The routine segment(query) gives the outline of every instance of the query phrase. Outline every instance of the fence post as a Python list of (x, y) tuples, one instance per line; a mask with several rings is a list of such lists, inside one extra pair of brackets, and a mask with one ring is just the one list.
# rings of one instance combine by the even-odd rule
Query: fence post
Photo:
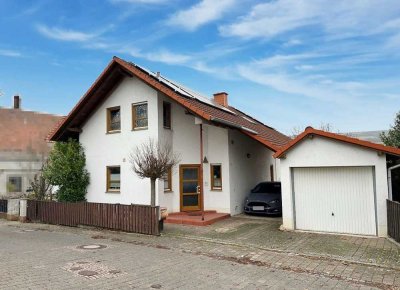
[(19, 221), (22, 222), (26, 222), (27, 220), (27, 199), (20, 199), (19, 206), (20, 207), (19, 212)]
[(19, 219), (19, 207), (20, 203), (19, 199), (8, 199), (7, 212), (7, 220), (14, 221), (18, 221)]

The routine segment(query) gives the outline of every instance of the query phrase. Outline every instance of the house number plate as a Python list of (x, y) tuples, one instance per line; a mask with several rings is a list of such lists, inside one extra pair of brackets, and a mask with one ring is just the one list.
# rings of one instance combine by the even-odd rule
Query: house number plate
[(253, 210), (256, 211), (263, 211), (264, 210), (264, 206), (253, 206)]

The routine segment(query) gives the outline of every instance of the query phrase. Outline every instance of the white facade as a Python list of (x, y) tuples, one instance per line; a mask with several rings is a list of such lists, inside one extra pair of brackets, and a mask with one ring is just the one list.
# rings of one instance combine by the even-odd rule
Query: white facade
[[(134, 148), (150, 138), (170, 143), (174, 152), (179, 154), (181, 163), (172, 170), (172, 191), (164, 192), (162, 179), (157, 182), (157, 204), (168, 208), (169, 213), (180, 211), (180, 188), (179, 165), (200, 164), (200, 132), (199, 119), (187, 112), (184, 108), (161, 93), (153, 89), (138, 79), (134, 77), (124, 79), (100, 106), (92, 114), (83, 126), (79, 139), (85, 149), (87, 169), (90, 174), (90, 184), (88, 188), (87, 201), (92, 202), (132, 204), (150, 204), (150, 179), (140, 179), (131, 169), (129, 157)], [(269, 166), (276, 163), (272, 157), (273, 152), (257, 142), (237, 131), (211, 125), (203, 122), (203, 155), (208, 160), (203, 169), (204, 206), (205, 210), (214, 210), (227, 213), (236, 214), (242, 212), (245, 195), (259, 182), (269, 180)], [(148, 102), (148, 128), (144, 130), (132, 130), (132, 103)], [(121, 187), (119, 193), (111, 193), (106, 191), (106, 166), (120, 166), (121, 174)], [(107, 118), (107, 108), (120, 106), (121, 118), (121, 133), (106, 134)], [(222, 164), (222, 189), (217, 191), (211, 190), (210, 181), (210, 164)], [(171, 129), (164, 129), (163, 124), (163, 101), (171, 102)]]
[[(388, 196), (386, 160), (386, 155), (373, 150), (354, 145), (317, 136), (312, 138), (305, 138), (287, 152), (285, 158), (281, 159), (280, 165), (281, 169), (283, 220), (283, 227), (290, 230), (299, 229), (328, 231), (358, 234), (376, 234), (376, 227), (378, 236), (387, 236), (386, 200)], [(317, 216), (304, 212), (305, 209), (320, 211), (327, 205), (326, 211), (331, 210), (337, 216), (342, 216), (341, 225), (330, 225), (327, 216), (324, 224), (322, 212)], [(360, 216), (368, 217), (363, 225), (355, 225), (356, 221), (360, 221)], [(317, 190), (323, 188), (313, 197), (298, 196), (305, 192), (311, 195)], [(346, 191), (347, 196), (341, 196), (339, 188)], [(354, 225), (346, 228), (345, 221)], [(335, 211), (333, 202), (339, 203)], [(298, 217), (300, 224), (295, 223)], [(309, 228), (312, 223), (314, 228)], [(344, 187), (342, 183), (347, 183)], [(338, 211), (342, 210), (342, 215)], [(332, 215), (332, 220), (336, 219)], [(308, 168), (309, 172), (304, 168)]]
[[(31, 156), (30, 154), (6, 152), (0, 152), (0, 197), (8, 197), (19, 196), (22, 194), (26, 194), (26, 190), (30, 188), (30, 183), (33, 179), (35, 175), (41, 168), (42, 162), (38, 156)], [(21, 192), (14, 192), (9, 185), (10, 178), (21, 178)]]

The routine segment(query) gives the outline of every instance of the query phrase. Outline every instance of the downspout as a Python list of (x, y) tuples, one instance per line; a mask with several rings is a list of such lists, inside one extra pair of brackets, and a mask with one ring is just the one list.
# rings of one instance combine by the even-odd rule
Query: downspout
[(203, 139), (203, 128), (201, 123), (200, 125), (200, 163), (199, 184), (200, 193), (201, 201), (202, 221), (204, 221), (204, 200), (203, 181)]
[(400, 164), (393, 166), (389, 168), (388, 169), (388, 183), (389, 195), (389, 199), (392, 200), (393, 200), (392, 193), (392, 170), (396, 169), (400, 167)]

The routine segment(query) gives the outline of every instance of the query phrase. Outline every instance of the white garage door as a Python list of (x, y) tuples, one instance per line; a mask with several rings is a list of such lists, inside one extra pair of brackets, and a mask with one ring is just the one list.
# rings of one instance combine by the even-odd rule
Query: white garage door
[(314, 168), (293, 168), (295, 211), (295, 218), (296, 229), (340, 233), (344, 233), (368, 235), (376, 235), (375, 193), (374, 186), (373, 167), (318, 167)]

